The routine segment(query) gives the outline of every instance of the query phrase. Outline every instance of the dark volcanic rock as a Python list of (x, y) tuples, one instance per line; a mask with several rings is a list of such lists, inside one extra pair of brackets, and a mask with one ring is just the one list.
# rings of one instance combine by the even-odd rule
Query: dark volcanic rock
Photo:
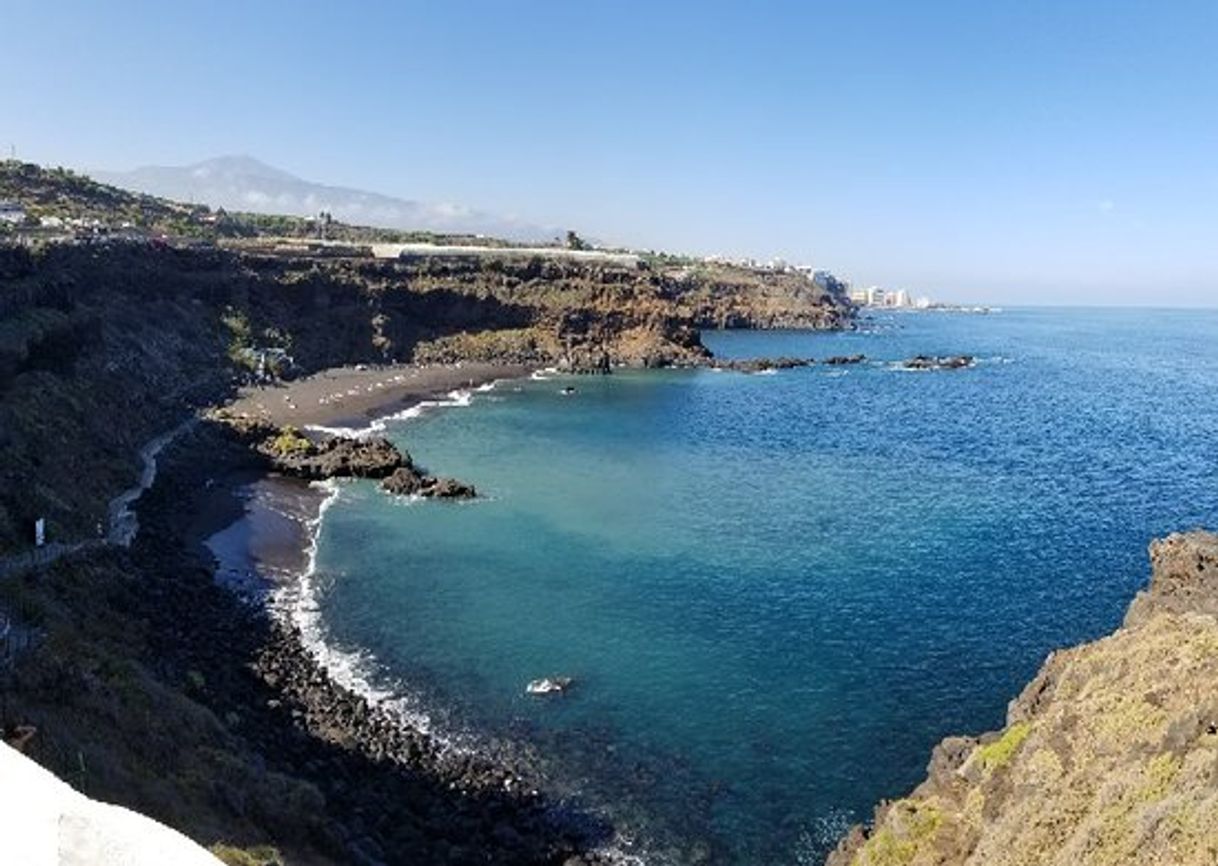
[(971, 355), (938, 356), (917, 355), (913, 358), (906, 360), (903, 364), (904, 369), (919, 370), (960, 369), (970, 367), (974, 364), (974, 359)]
[(438, 498), (473, 498), (477, 495), (474, 486), (451, 478), (441, 478), (427, 477), (421, 495)]
[(422, 473), (412, 467), (401, 467), (383, 481), (381, 487), (388, 492), (397, 495), (418, 495), (424, 497), (454, 499), (476, 497), (476, 491), (473, 486), (451, 478), (439, 478)]
[(782, 356), (777, 358), (763, 358), (723, 360), (715, 362), (714, 368), (750, 373), (762, 372), (771, 370), (796, 368), (809, 366), (815, 363), (813, 358), (798, 358)]
[(343, 437), (333, 437), (315, 445), (310, 449), (273, 455), (276, 467), (283, 473), (314, 480), (341, 477), (386, 478), (401, 468), (410, 468), (412, 459), (380, 436), (362, 440)]
[(381, 488), (388, 492), (397, 495), (414, 495), (420, 492), (423, 482), (423, 476), (412, 468), (399, 468), (381, 482)]
[(861, 363), (867, 359), (864, 354), (859, 353), (854, 355), (844, 356), (833, 356), (825, 360), (824, 363), (830, 365), (844, 365)]

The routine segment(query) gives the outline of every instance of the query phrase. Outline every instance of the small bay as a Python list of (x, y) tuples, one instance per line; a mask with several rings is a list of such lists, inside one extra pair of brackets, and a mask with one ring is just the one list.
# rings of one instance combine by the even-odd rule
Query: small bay
[[(659, 860), (754, 864), (818, 862), (848, 824), (868, 819), (874, 802), (900, 796), (921, 780), (932, 746), (944, 736), (993, 729), (1049, 651), (1111, 632), (1148, 574), (1147, 542), (1172, 531), (1218, 524), (1218, 312), (1019, 308), (991, 314), (877, 314), (849, 333), (727, 332), (704, 335), (716, 354), (727, 357), (867, 355), (863, 364), (799, 368), (758, 375), (707, 370), (622, 372), (608, 377), (560, 377), (503, 383), (468, 403), (388, 425), (388, 435), (431, 470), (476, 484), (482, 498), (464, 504), (391, 498), (368, 481), (346, 485), (327, 514), (318, 540), (318, 603), (329, 642), (365, 656), (371, 679), (411, 692), (444, 730), (532, 743), (561, 790), (591, 806), (608, 808)], [(910, 372), (898, 362), (918, 354), (975, 356), (970, 369)], [(571, 693), (547, 700), (524, 695), (526, 682), (549, 674), (575, 677)]]

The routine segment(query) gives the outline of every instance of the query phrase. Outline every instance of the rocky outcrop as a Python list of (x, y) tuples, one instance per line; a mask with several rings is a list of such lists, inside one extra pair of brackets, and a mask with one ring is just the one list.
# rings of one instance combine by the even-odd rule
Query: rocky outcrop
[(784, 356), (775, 358), (759, 358), (716, 360), (710, 365), (717, 369), (730, 370), (740, 372), (752, 373), (811, 366), (816, 362), (811, 358), (797, 358)]
[(264, 459), (268, 468), (287, 476), (313, 481), (341, 478), (381, 479), (381, 488), (392, 494), (444, 499), (467, 499), (476, 497), (475, 486), (450, 478), (436, 477), (416, 466), (409, 453), (401, 450), (383, 437), (306, 436), (291, 427), (279, 427), (267, 421), (229, 413), (221, 410), (211, 413), (212, 418), (223, 423), (230, 434)]
[(913, 370), (928, 370), (961, 369), (970, 367), (974, 365), (974, 359), (971, 355), (938, 356), (918, 355), (903, 362), (902, 366), (906, 369)]
[(1131, 627), (1141, 625), (1156, 614), (1164, 613), (1185, 614), (1203, 614), (1218, 618), (1218, 536), (1196, 532), (1185, 534), (1175, 534), (1151, 543), (1150, 554), (1153, 567), (1151, 582), (1148, 587), (1137, 594), (1126, 615), (1124, 626)]
[(429, 498), (452, 499), (466, 499), (475, 498), (477, 494), (474, 486), (451, 478), (440, 478), (422, 473), (412, 467), (401, 467), (383, 481), (380, 487), (390, 493), (400, 495), (414, 495)]
[(1104, 639), (1051, 654), (1036, 677), (1010, 705), (1005, 729), (978, 737), (950, 737), (933, 750), (926, 781), (905, 798), (879, 806), (872, 828), (854, 828), (828, 859), (828, 866), (1001, 866), (1048, 863), (1054, 866), (1170, 864), (1177, 866), (1214, 864), (1218, 850), (1218, 647), (1218, 535), (1192, 531), (1151, 544), (1152, 581), (1132, 604), (1123, 627)]

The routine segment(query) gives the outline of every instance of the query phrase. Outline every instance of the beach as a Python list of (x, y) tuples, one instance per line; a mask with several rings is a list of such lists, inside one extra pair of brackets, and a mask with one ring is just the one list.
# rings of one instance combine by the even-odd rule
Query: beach
[(232, 414), (258, 417), (280, 426), (310, 427), (363, 427), (371, 420), (404, 410), (423, 401), (444, 395), (452, 391), (477, 387), (499, 380), (526, 376), (533, 368), (527, 366), (471, 362), (451, 365), (424, 365), (406, 364), (382, 366), (360, 365), (328, 369), (296, 380), (242, 388), (238, 397), (226, 407)]
[(346, 861), (401, 862), (388, 851), (411, 851), (418, 862), (481, 863), (488, 851), (497, 863), (614, 863), (597, 851), (611, 831), (591, 815), (557, 813), (544, 792), (542, 774), (525, 753), (501, 744), (493, 748), (456, 747), (401, 710), (390, 694), (369, 689), (352, 658), (325, 645), (311, 606), (312, 549), (318, 522), (332, 489), (267, 472), (217, 425), (203, 422), (174, 442), (162, 453), (155, 483), (135, 504), (141, 523), (133, 553), (158, 572), (184, 576), (162, 588), (156, 615), (170, 622), (161, 651), (165, 659), (188, 659), (214, 704), (240, 721), (240, 733), (270, 769), (317, 788), (327, 805), (315, 834), (321, 847)]

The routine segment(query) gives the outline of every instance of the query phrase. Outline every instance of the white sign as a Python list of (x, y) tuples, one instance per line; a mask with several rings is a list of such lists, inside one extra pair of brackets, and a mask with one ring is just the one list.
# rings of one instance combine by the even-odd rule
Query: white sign
[(36, 547), (42, 547), (45, 543), (45, 518), (38, 518), (35, 523), (35, 543)]

